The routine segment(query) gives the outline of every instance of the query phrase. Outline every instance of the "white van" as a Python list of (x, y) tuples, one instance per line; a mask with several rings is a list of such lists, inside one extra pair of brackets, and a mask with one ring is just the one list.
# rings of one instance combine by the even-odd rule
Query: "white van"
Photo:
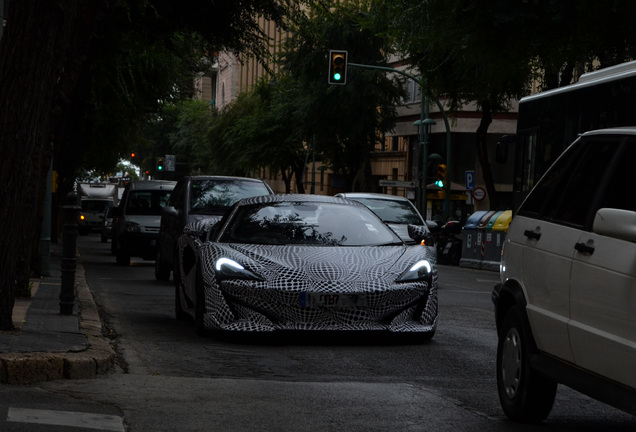
[(130, 265), (131, 256), (140, 257), (145, 260), (154, 260), (156, 255), (157, 240), (160, 226), (161, 212), (163, 208), (167, 203), (171, 192), (177, 183), (173, 181), (134, 181), (127, 185), (119, 205), (113, 211), (113, 234), (111, 250), (116, 257), (117, 263), (121, 265)]
[(582, 135), (560, 156), (532, 190), (512, 219), (503, 248), (501, 266), (501, 281), (493, 292), (498, 333), (497, 380), (500, 401), (506, 415), (514, 421), (537, 422), (549, 416), (559, 383), (636, 415), (636, 201), (633, 190), (636, 179), (636, 127), (591, 131)]

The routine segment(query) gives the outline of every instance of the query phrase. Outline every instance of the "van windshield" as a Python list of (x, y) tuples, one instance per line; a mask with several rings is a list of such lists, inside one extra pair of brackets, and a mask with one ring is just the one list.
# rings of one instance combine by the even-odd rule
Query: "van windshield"
[(126, 205), (126, 214), (131, 215), (160, 215), (162, 209), (166, 204), (170, 195), (170, 191), (166, 190), (154, 190), (150, 191), (142, 190), (132, 191)]

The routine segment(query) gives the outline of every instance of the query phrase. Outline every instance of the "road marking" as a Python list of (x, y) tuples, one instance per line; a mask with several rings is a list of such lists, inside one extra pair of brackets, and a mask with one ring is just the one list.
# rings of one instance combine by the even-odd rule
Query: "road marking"
[(121, 432), (125, 432), (122, 418), (118, 416), (90, 413), (64, 411), (42, 410), (10, 407), (8, 411), (7, 422), (28, 423), (33, 423), (51, 425), (74, 427), (99, 430)]

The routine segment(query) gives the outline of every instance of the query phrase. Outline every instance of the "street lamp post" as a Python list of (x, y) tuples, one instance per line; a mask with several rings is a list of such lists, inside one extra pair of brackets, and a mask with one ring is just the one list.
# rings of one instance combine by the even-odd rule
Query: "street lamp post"
[(431, 126), (437, 123), (429, 117), (429, 102), (427, 97), (424, 92), (426, 85), (423, 77), (419, 84), (422, 92), (420, 115), (420, 119), (413, 124), (419, 127), (419, 147), (418, 164), (421, 164), (419, 175), (419, 192), (418, 209), (424, 218), (428, 220), (427, 201), (427, 181), (428, 141), (429, 133)]

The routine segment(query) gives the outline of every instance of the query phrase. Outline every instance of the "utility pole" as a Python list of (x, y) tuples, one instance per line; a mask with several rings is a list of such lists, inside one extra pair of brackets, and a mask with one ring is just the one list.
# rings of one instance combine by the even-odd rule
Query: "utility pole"
[[(414, 124), (419, 126), (419, 141), (416, 167), (421, 167), (413, 174), (418, 182), (418, 194), (417, 205), (418, 209), (424, 218), (427, 219), (427, 187), (426, 183), (427, 175), (428, 149), (428, 129), (436, 122), (429, 118), (429, 103), (428, 98), (425, 94), (426, 84), (423, 77), (418, 77), (400, 70), (385, 66), (367, 65), (348, 62), (348, 66), (379, 70), (400, 74), (416, 82), (420, 87), (422, 95), (420, 114), (420, 120), (416, 121)], [(444, 109), (439, 100), (435, 99), (435, 102), (442, 115), (446, 129), (447, 159), (446, 163), (448, 172), (450, 172), (451, 160), (451, 143), (450, 126)], [(451, 182), (447, 181), (445, 187), (444, 216), (447, 217), (450, 212), (450, 204)]]

